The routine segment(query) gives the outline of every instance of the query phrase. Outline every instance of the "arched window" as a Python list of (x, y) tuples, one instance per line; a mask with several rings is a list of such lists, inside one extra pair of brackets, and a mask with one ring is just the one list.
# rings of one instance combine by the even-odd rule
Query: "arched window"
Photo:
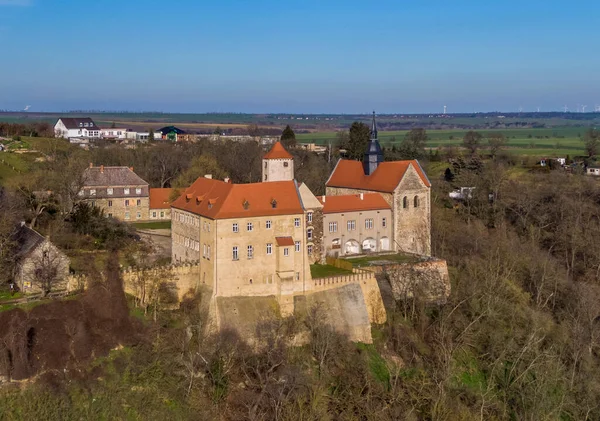
[(408, 200), (407, 196), (404, 196), (403, 201), (403, 208), (407, 209), (408, 207)]
[(419, 196), (414, 196), (414, 207), (417, 208), (419, 207), (420, 199), (419, 201)]

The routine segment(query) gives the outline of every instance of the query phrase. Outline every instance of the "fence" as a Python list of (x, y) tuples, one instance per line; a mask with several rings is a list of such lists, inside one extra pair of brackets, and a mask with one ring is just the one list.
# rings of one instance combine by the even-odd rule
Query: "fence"
[(326, 262), (327, 264), (341, 269), (345, 269), (351, 271), (353, 270), (353, 266), (351, 262), (345, 260), (339, 259), (329, 256), (326, 257)]
[(325, 288), (342, 284), (358, 283), (361, 281), (365, 281), (373, 278), (374, 275), (370, 272), (366, 271), (357, 271), (353, 273), (346, 275), (336, 275), (328, 277), (322, 278), (317, 278), (313, 279), (314, 284), (315, 288)]

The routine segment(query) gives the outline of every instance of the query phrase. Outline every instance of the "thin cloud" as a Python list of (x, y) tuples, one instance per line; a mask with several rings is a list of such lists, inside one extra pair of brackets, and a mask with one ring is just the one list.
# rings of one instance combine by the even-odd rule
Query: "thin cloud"
[(30, 0), (0, 0), (0, 6), (30, 6), (33, 2)]

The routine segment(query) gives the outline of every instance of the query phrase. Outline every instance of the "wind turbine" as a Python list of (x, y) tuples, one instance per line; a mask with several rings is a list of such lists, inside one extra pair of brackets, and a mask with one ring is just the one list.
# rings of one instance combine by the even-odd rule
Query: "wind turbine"
[(28, 111), (31, 107), (31, 105), (26, 105), (23, 111)]
[(443, 107), (443, 114), (445, 115), (447, 112), (447, 107), (445, 104)]
[(565, 113), (569, 111), (567, 110), (569, 110), (567, 105), (564, 106), (564, 111)]
[(582, 113), (585, 113), (585, 108), (586, 110), (587, 105), (582, 105)]

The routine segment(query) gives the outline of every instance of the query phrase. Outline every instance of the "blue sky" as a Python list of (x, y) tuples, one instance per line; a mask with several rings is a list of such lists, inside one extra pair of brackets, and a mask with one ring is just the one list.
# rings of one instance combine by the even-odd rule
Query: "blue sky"
[(189, 112), (213, 112), (358, 113), (375, 109), (381, 113), (436, 112), (447, 104), (449, 112), (536, 110), (557, 110), (566, 104), (575, 111), (578, 103), (588, 105), (588, 111), (600, 102), (600, 56), (598, 42), (600, 27), (600, 1), (514, 0), (494, 1), (474, 0), (316, 1), (254, 0), (250, 1), (154, 0), (0, 0), (0, 109), (21, 109), (27, 104), (37, 111), (56, 111), (76, 109)]

